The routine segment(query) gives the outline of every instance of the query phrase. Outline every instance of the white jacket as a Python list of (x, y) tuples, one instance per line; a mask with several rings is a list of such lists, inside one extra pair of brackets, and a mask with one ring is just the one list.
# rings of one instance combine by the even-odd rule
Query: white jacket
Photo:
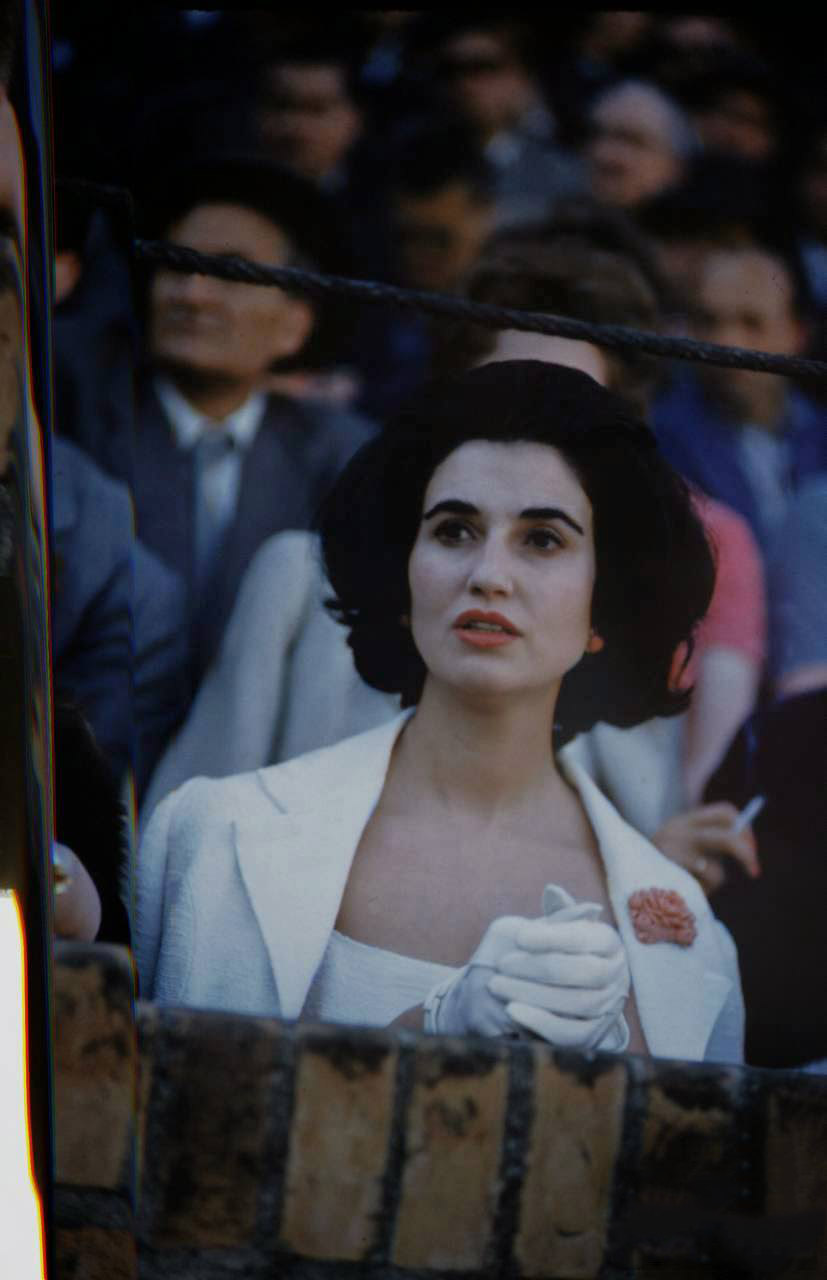
[[(194, 779), (166, 798), (153, 814), (138, 855), (134, 943), (143, 997), (169, 1005), (187, 1005), (296, 1019), (299, 1015), (333, 930), (356, 848), (383, 788), (393, 745), (410, 712), (353, 738), (269, 768), (217, 780)], [(735, 949), (727, 931), (715, 920), (699, 884), (624, 821), (581, 766), (569, 757), (560, 766), (580, 796), (598, 840), (615, 918), (626, 948), (643, 1032), (650, 1051), (657, 1056), (689, 1060), (742, 1061), (744, 1016)], [(656, 887), (678, 891), (696, 917), (697, 937), (689, 948), (669, 943), (642, 944), (634, 934), (627, 904), (632, 892)]]

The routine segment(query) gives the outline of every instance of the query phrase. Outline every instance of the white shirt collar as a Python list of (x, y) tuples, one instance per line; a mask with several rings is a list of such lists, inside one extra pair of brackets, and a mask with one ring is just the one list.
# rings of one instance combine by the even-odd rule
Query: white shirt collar
[(255, 392), (241, 405), (223, 419), (211, 420), (194, 408), (169, 379), (159, 375), (154, 382), (158, 397), (171, 425), (178, 447), (187, 450), (195, 447), (207, 429), (224, 431), (239, 449), (244, 450), (252, 444), (261, 422), (265, 410), (267, 397), (263, 392)]

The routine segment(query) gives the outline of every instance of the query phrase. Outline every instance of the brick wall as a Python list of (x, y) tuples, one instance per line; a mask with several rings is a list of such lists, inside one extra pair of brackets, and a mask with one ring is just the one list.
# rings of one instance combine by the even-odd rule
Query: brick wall
[[(76, 947), (59, 967), (57, 1131), (60, 1280), (135, 1276), (134, 1227), (140, 1280), (216, 1280), (220, 1277), (380, 1280), (510, 1277), (600, 1280), (827, 1276), (827, 1081), (793, 1075), (553, 1052), (546, 1046), (432, 1038), (406, 1033), (289, 1028), (270, 1020), (138, 1006), (138, 1051), (126, 1019), (131, 973), (124, 952)], [(141, 1185), (134, 1221), (132, 1195)]]

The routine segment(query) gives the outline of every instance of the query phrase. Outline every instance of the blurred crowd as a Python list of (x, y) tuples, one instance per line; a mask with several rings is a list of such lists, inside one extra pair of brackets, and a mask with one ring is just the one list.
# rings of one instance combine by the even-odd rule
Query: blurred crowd
[[(270, 763), (337, 740), (394, 714), (394, 701), (358, 682), (342, 632), (328, 616), (312, 525), (320, 502), (348, 458), (430, 378), (515, 356), (574, 365), (626, 398), (650, 422), (667, 457), (691, 484), (718, 561), (716, 592), (691, 656), (676, 654), (675, 680), (696, 686), (686, 715), (625, 730), (600, 725), (575, 746), (623, 814), (698, 878), (737, 941), (748, 1013), (747, 1060), (762, 1066), (800, 1065), (827, 1058), (827, 1024), (818, 1001), (827, 787), (827, 384), (610, 351), (593, 344), (428, 318), (413, 311), (344, 303), (144, 266), (129, 253), (132, 235), (525, 309), (791, 355), (827, 356), (827, 107), (824, 57), (743, 15), (590, 12), (552, 16), (355, 10), (327, 20), (254, 13), (134, 8), (107, 14), (65, 1), (53, 5), (55, 244), (52, 639), (56, 685), (66, 718), (56, 744), (56, 788), (67, 797), (85, 773), (101, 779), (100, 822), (77, 803), (58, 838), (95, 872), (103, 911), (87, 934), (127, 941), (127, 829), (112, 818), (119, 794), (137, 826), (168, 791), (194, 775), (220, 776)], [(104, 202), (76, 179), (129, 188), (136, 208)], [(734, 814), (759, 795), (764, 803), (753, 829), (736, 830)]]

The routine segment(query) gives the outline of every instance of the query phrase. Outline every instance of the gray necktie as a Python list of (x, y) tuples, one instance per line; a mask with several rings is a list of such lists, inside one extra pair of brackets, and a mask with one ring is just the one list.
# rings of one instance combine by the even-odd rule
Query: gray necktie
[(212, 428), (202, 435), (195, 448), (196, 516), (195, 538), (196, 578), (199, 590), (203, 588), (213, 567), (218, 550), (234, 511), (237, 486), (237, 469), (240, 464), (232, 438), (223, 430)]

